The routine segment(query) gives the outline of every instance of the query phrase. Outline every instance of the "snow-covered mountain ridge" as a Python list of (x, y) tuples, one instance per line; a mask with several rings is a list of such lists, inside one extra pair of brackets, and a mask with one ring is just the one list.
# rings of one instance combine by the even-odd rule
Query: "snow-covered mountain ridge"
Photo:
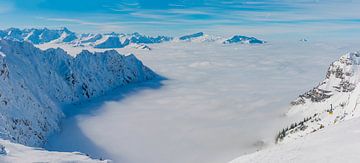
[(49, 42), (53, 41), (60, 42), (69, 42), (73, 41), (78, 38), (75, 33), (71, 31), (66, 28), (56, 29), (47, 29), (49, 28), (37, 29), (34, 28), (30, 29), (26, 29), (11, 28), (4, 30), (0, 30), (0, 38), (16, 40), (21, 41), (26, 41), (30, 42), (34, 44), (40, 44)]
[(11, 28), (4, 30), (0, 30), (0, 38), (15, 40), (20, 41), (25, 41), (30, 42), (34, 44), (55, 43), (65, 43), (70, 44), (74, 46), (91, 46), (97, 48), (122, 48), (131, 44), (140, 44), (138, 45), (158, 43), (169, 41), (173, 39), (172, 37), (162, 36), (153, 37), (142, 35), (138, 33), (127, 34), (117, 33), (93, 34), (77, 34), (71, 31), (64, 27), (58, 30), (50, 29), (46, 28), (40, 29), (30, 28), (32, 29), (25, 29)]
[(155, 73), (145, 66), (134, 55), (124, 56), (113, 50), (100, 53), (91, 53), (85, 50), (73, 58), (61, 49), (50, 49), (43, 51), (35, 47), (30, 43), (2, 39), (0, 42), (0, 107), (0, 137), (10, 141), (30, 146), (42, 146), (46, 141), (46, 137), (53, 132), (59, 130), (59, 122), (63, 115), (59, 105), (66, 104), (70, 104), (83, 101), (103, 94), (117, 87), (131, 83), (145, 81), (156, 77)]
[(136, 49), (140, 49), (151, 50), (151, 48), (146, 45), (172, 41), (187, 42), (215, 42), (221, 44), (232, 44), (236, 43), (245, 44), (262, 44), (266, 42), (252, 37), (238, 35), (232, 36), (228, 38), (226, 37), (214, 36), (206, 34), (202, 32), (182, 36), (177, 38), (173, 37), (165, 36), (158, 36), (154, 37), (148, 36), (143, 35), (136, 32), (131, 34), (115, 33), (116, 32), (101, 34), (95, 34), (89, 33), (77, 34), (64, 27), (60, 29), (47, 29), (49, 28), (37, 29), (33, 28), (29, 29), (25, 29), (11, 28), (4, 30), (0, 30), (0, 38), (15, 40), (20, 41), (26, 41), (37, 45), (42, 44), (68, 44), (77, 47), (92, 47), (101, 49), (118, 48), (123, 48), (128, 46), (132, 47)]

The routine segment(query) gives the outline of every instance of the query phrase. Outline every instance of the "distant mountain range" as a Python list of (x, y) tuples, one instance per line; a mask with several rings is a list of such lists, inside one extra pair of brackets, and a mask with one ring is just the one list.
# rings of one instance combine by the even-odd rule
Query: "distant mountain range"
[(104, 49), (111, 48), (123, 48), (130, 45), (136, 45), (132, 47), (149, 50), (151, 50), (151, 48), (145, 44), (151, 44), (167, 42), (174, 41), (197, 42), (215, 42), (223, 44), (232, 44), (236, 43), (243, 44), (262, 44), (266, 42), (256, 38), (238, 35), (229, 38), (212, 36), (204, 34), (205, 33), (201, 32), (183, 36), (177, 38), (166, 36), (157, 36), (155, 37), (147, 36), (137, 33), (128, 34), (118, 33), (93, 34), (89, 33), (85, 34), (77, 34), (73, 32), (66, 28), (56, 29), (50, 29), (46, 28), (38, 29), (33, 28), (31, 29), (25, 29), (11, 28), (4, 30), (0, 30), (0, 38), (21, 41), (26, 41), (35, 44), (41, 44), (50, 43), (59, 44), (61, 43), (70, 44), (74, 46), (90, 46), (96, 48)]

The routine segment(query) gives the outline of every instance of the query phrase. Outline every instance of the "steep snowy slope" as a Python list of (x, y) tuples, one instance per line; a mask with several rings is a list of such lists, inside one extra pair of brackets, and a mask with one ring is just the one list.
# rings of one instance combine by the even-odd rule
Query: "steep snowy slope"
[(315, 87), (307, 92), (299, 96), (295, 101), (291, 102), (292, 106), (287, 115), (290, 116), (299, 116), (305, 118), (302, 120), (294, 123), (289, 127), (282, 130), (279, 134), (277, 140), (281, 141), (289, 139), (295, 139), (329, 126), (352, 118), (359, 117), (360, 113), (360, 106), (357, 105), (360, 101), (360, 52), (355, 52), (344, 55), (338, 60), (332, 63), (327, 71), (325, 79)]
[(89, 33), (85, 34), (80, 34), (78, 42), (78, 44), (83, 44), (95, 42), (103, 38), (103, 35), (99, 34), (94, 34)]
[(101, 38), (104, 38), (100, 40), (95, 42), (94, 45), (95, 48), (99, 48), (103, 49), (108, 48), (122, 48), (130, 44), (130, 40), (128, 39), (123, 39), (123, 40), (117, 35), (106, 35)]
[(78, 39), (77, 35), (75, 35), (77, 34), (71, 31), (66, 28), (62, 28), (59, 33), (61, 33), (59, 38), (56, 39), (51, 42), (62, 43), (68, 43), (73, 41), (77, 39)]
[(30, 43), (7, 40), (0, 40), (0, 108), (0, 137), (18, 143), (31, 146), (42, 146), (46, 141), (46, 137), (51, 133), (58, 130), (58, 124), (60, 119), (63, 115), (58, 105), (80, 102), (101, 95), (114, 88), (130, 83), (142, 81), (151, 79), (156, 76), (150, 69), (146, 67), (133, 55), (125, 56), (121, 55), (115, 51), (108, 51), (96, 53), (91, 53), (88, 51), (83, 51), (74, 58), (61, 49), (50, 49), (43, 51), (36, 48)]
[(302, 118), (280, 131), (276, 138), (277, 145), (272, 148), (241, 157), (230, 163), (251, 162), (345, 162), (354, 162), (360, 158), (357, 152), (360, 140), (359, 138), (360, 112), (360, 106), (358, 106), (360, 99), (360, 52), (353, 52), (341, 56), (340, 59), (334, 62), (329, 67), (325, 79), (312, 89), (301, 95), (295, 100), (291, 102), (291, 107), (286, 116), (297, 119)]

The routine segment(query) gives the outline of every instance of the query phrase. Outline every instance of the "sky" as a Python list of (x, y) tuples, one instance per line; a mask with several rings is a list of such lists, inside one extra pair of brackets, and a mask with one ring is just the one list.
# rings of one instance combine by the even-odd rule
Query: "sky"
[(52, 28), (67, 27), (76, 32), (90, 32), (94, 33), (113, 32), (141, 32), (147, 34), (156, 34), (179, 35), (186, 33), (202, 31), (217, 34), (227, 34), (242, 33), (256, 35), (272, 35), (292, 33), (307, 33), (313, 35), (320, 35), (325, 32), (328, 35), (343, 35), (354, 36), (353, 32), (360, 33), (360, 12), (357, 11), (360, 7), (360, 2), (353, 0), (234, 0), (117, 0), (0, 0), (0, 19), (1, 23), (0, 28), (17, 27), (21, 28), (40, 27), (48, 27)]

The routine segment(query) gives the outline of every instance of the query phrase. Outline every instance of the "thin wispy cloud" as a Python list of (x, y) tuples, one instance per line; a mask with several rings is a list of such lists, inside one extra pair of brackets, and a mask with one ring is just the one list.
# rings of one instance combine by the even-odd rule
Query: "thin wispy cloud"
[(98, 22), (84, 21), (79, 19), (63, 18), (42, 17), (41, 17), (37, 17), (37, 19), (48, 21), (57, 22), (68, 23), (72, 23), (80, 25), (86, 25), (95, 26), (100, 32), (104, 32), (124, 29), (123, 26), (125, 25), (121, 25), (120, 22), (111, 22), (113, 23), (107, 22), (100, 23)]
[[(76, 30), (95, 30), (102, 31), (108, 29), (115, 29), (116, 32), (141, 31), (145, 32), (166, 33), (176, 30), (175, 34), (201, 30), (222, 31), (221, 27), (243, 31), (242, 29), (248, 29), (257, 30), (264, 33), (263, 27), (270, 28), (286, 28), (289, 26), (297, 25), (302, 27), (319, 26), (323, 24), (338, 26), (339, 24), (355, 26), (359, 25), (360, 12), (357, 12), (360, 2), (348, 0), (330, 0), (326, 1), (318, 0), (258, 0), (254, 1), (240, 0), (227, 0), (223, 1), (213, 0), (167, 0), (169, 1), (155, 0), (151, 1), (145, 0), (95, 0), (83, 2), (83, 0), (29, 0), (25, 2), (21, 0), (13, 0), (14, 7), (17, 11), (13, 18), (3, 17), (0, 21), (7, 23), (6, 19), (17, 19), (25, 21), (17, 23), (29, 24), (34, 23), (55, 26), (61, 26), (68, 25)], [(45, 22), (33, 21), (33, 19), (40, 15), (48, 17)], [(7, 10), (2, 9), (5, 3), (11, 1), (0, 1), (0, 13)], [(12, 26), (10, 23), (6, 26)]]

